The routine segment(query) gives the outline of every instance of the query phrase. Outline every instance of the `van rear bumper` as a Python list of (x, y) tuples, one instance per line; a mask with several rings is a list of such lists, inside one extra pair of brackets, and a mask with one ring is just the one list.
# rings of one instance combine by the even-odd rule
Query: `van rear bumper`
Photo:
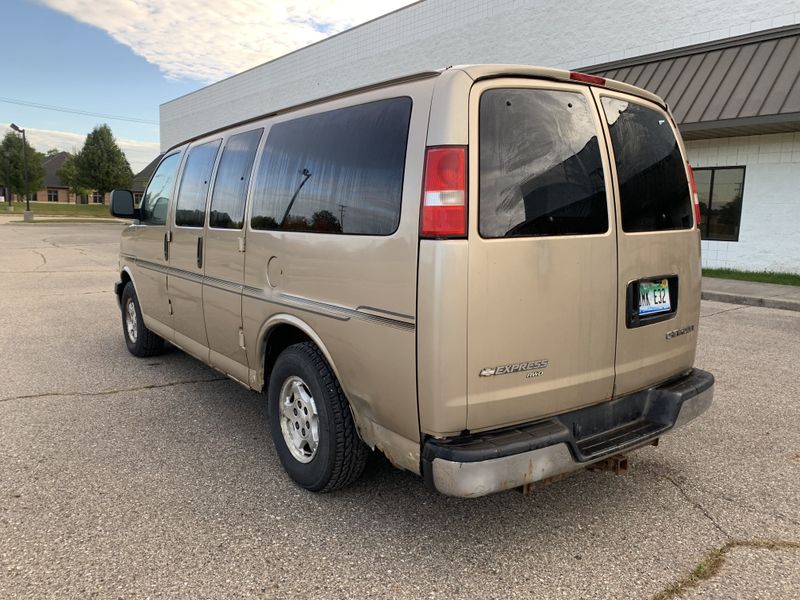
[(696, 368), (686, 375), (656, 387), (523, 426), (444, 440), (429, 439), (423, 447), (422, 470), (426, 482), (443, 494), (460, 497), (476, 497), (524, 485), (581, 469), (605, 458), (649, 444), (669, 430), (682, 426), (705, 412), (711, 406), (714, 389), (714, 376)]

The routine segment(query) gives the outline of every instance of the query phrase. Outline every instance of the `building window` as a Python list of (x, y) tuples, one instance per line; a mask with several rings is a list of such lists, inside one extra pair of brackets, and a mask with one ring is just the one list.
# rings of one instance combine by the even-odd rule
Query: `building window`
[(102, 204), (104, 199), (103, 195), (97, 192), (93, 192), (91, 195), (91, 199), (92, 203)]
[(701, 212), (701, 237), (705, 240), (730, 241), (738, 241), (739, 235), (745, 172), (745, 167), (722, 167), (720, 168), (697, 168), (694, 172)]
[(134, 205), (138, 206), (141, 204), (142, 196), (143, 198), (143, 193), (141, 192), (133, 192)]
[(58, 190), (52, 189), (48, 189), (47, 192), (47, 201), (50, 202), (58, 202)]

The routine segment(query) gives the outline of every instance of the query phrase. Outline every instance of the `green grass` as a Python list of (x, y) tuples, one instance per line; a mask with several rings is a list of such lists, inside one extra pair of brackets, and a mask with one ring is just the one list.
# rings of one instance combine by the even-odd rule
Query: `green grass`
[[(39, 216), (70, 216), (86, 218), (113, 218), (110, 213), (109, 207), (101, 204), (71, 204), (63, 203), (31, 202), (30, 204), (34, 217)], [(26, 208), (26, 203), (14, 202), (12, 204), (14, 208), (13, 214), (22, 214)], [(0, 214), (12, 214), (7, 212), (8, 203), (4, 203), (0, 209)]]
[(702, 271), (703, 276), (707, 277), (729, 279), (787, 285), (800, 286), (800, 274), (769, 271), (747, 271), (732, 269), (708, 269), (704, 268)]

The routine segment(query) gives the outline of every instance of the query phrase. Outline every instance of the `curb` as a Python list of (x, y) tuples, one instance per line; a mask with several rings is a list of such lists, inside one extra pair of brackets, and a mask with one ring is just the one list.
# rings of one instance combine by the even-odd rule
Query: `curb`
[(793, 300), (786, 300), (778, 298), (770, 298), (750, 296), (720, 292), (703, 290), (701, 293), (701, 299), (706, 300), (743, 305), (778, 309), (794, 311), (800, 312), (800, 302)]

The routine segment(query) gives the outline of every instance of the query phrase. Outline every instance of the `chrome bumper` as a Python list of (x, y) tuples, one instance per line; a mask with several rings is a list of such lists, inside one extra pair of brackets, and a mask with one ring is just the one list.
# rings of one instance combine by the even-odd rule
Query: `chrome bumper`
[[(652, 427), (642, 435), (631, 439), (630, 435), (621, 445), (609, 447), (605, 445), (603, 451), (591, 456), (581, 456), (575, 440), (554, 443), (534, 450), (484, 460), (466, 461), (449, 460), (436, 455), (426, 447), (427, 461), (423, 460), (423, 473), (430, 484), (437, 490), (446, 495), (460, 497), (477, 497), (513, 488), (579, 470), (613, 455), (632, 450), (649, 444), (668, 431), (683, 426), (705, 412), (711, 406), (714, 390), (713, 375), (694, 369), (687, 379), (700, 374), (705, 378), (702, 385), (696, 386), (691, 382), (679, 382), (683, 385), (679, 403), (671, 412), (659, 409), (666, 417), (660, 427)], [(650, 399), (644, 402), (658, 402), (660, 389), (656, 388), (639, 394), (651, 394)], [(551, 439), (555, 436), (551, 425), (545, 435)], [(628, 425), (623, 423), (617, 430)]]

